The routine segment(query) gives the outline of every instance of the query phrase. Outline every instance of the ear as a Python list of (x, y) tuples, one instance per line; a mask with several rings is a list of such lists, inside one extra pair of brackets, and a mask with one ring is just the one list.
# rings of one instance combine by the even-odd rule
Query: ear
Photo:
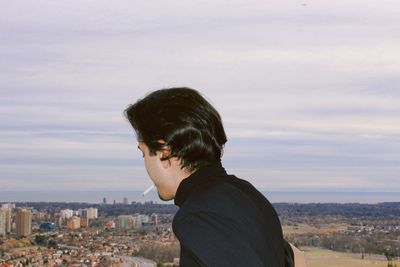
[[(160, 158), (162, 164), (164, 168), (167, 168), (171, 166), (171, 159), (169, 159), (171, 152), (170, 146), (166, 145), (165, 146), (164, 145), (160, 151), (159, 151), (158, 155)], [(163, 140), (159, 140), (160, 143), (164, 143), (165, 145), (165, 141)], [(166, 160), (162, 160), (166, 158), (169, 158)]]
[(171, 150), (169, 146), (165, 146), (161, 149), (160, 154), (162, 158), (168, 158), (170, 156), (171, 152)]

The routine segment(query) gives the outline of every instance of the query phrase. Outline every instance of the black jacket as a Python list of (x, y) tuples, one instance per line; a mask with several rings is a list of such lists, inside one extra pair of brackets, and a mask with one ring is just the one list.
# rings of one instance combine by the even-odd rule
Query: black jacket
[(275, 210), (266, 198), (248, 182), (226, 173), (221, 164), (202, 167), (180, 183), (174, 201), (180, 208), (173, 220), (173, 230), (181, 244), (180, 266), (186, 267), (197, 266), (214, 266), (218, 267), (231, 266), (237, 266), (256, 267), (260, 266), (274, 267), (293, 266), (293, 253), (290, 247), (283, 238), (281, 225)]

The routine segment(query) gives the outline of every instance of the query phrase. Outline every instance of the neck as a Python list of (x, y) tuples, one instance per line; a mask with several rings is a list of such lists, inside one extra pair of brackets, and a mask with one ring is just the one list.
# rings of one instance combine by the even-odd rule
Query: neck
[(180, 184), (184, 179), (188, 178), (191, 174), (195, 172), (195, 169), (194, 171), (190, 171), (186, 168), (182, 168), (181, 161), (178, 160), (174, 158), (175, 159), (171, 159), (171, 165), (172, 177), (174, 181), (175, 194)]

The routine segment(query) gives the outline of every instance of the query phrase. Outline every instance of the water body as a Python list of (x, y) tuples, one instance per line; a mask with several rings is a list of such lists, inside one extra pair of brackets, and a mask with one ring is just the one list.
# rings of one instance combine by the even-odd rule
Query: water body
[[(75, 202), (102, 203), (104, 196), (109, 204), (115, 203), (122, 203), (125, 196), (129, 202), (135, 201), (143, 203), (147, 201), (151, 201), (162, 204), (173, 204), (173, 201), (161, 201), (158, 197), (156, 190), (153, 190), (142, 198), (142, 191), (51, 191), (0, 191), (0, 202)], [(383, 202), (400, 202), (400, 192), (262, 192), (272, 203), (282, 202), (295, 203), (369, 203), (371, 204)]]

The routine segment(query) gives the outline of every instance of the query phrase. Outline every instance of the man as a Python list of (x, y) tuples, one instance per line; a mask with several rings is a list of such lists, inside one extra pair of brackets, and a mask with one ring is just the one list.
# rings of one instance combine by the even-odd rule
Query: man
[(274, 267), (293, 266), (293, 251), (283, 238), (281, 225), (275, 210), (266, 198), (248, 182), (226, 173), (221, 164), (222, 151), (227, 140), (220, 116), (214, 107), (195, 90), (188, 88), (171, 88), (154, 91), (125, 110), (125, 114), (135, 130), (139, 144), (138, 148), (142, 151), (146, 170), (157, 188), (160, 200), (173, 200), (180, 208), (173, 220), (173, 230), (181, 244), (180, 266), (263, 266)]

